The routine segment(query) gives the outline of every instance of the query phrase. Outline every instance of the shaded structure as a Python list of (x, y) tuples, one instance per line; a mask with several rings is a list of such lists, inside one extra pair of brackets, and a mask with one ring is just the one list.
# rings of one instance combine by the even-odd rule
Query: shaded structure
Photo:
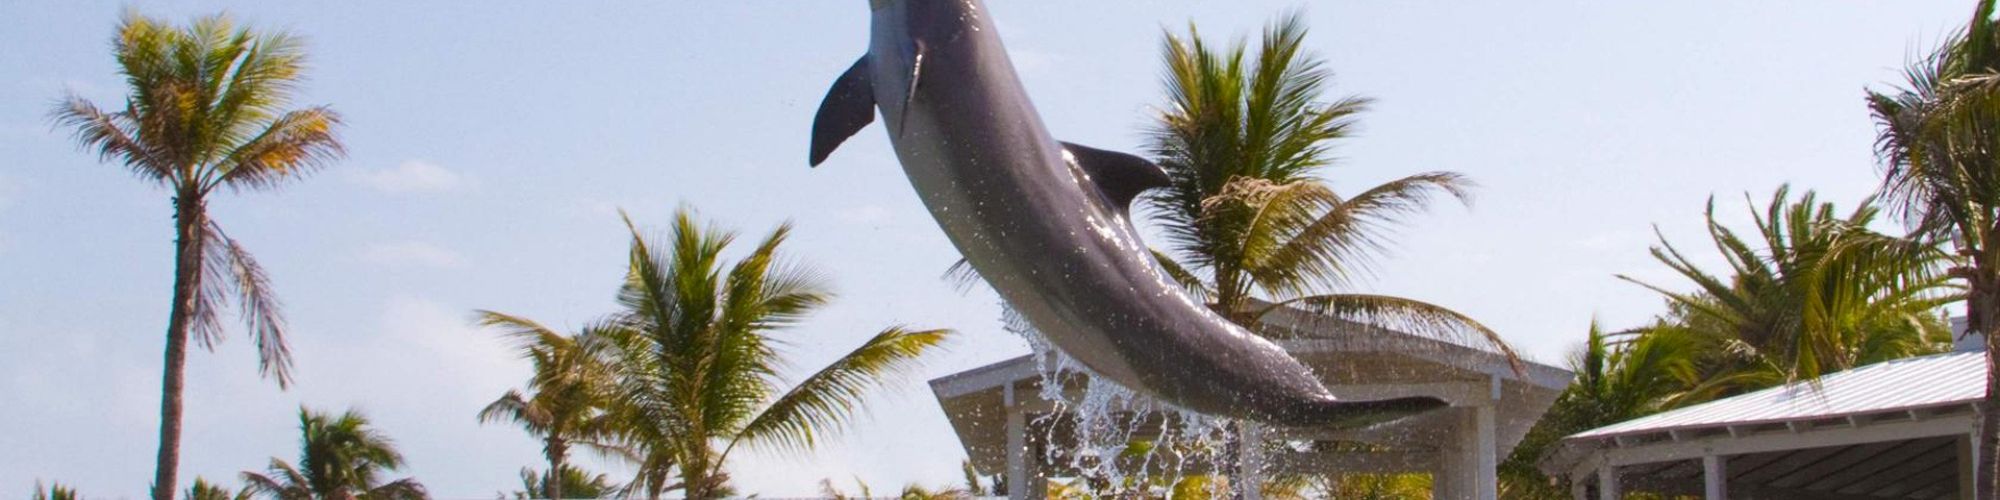
[[(1447, 341), (1285, 310), (1266, 317), (1265, 332), (1314, 372), (1341, 399), (1365, 400), (1412, 396), (1436, 396), (1452, 405), (1445, 409), (1364, 429), (1263, 428), (1246, 424), (1242, 434), (1259, 443), (1285, 443), (1274, 452), (1262, 446), (1243, 447), (1223, 475), (1259, 477), (1288, 473), (1432, 473), (1436, 498), (1495, 498), (1497, 464), (1549, 407), (1572, 377), (1568, 370), (1527, 362), (1523, 376), (1516, 374), (1501, 354)], [(1074, 420), (1063, 403), (1042, 398), (1043, 377), (1033, 357), (1024, 356), (931, 380), (930, 385), (975, 467), (982, 474), (1005, 474), (1011, 498), (1040, 498), (1044, 488), (1012, 485), (1041, 485), (1047, 478), (1076, 476), (1065, 460), (1077, 448)], [(1084, 384), (1079, 375), (1062, 377), (1064, 399), (1075, 401)], [(1149, 437), (1172, 424), (1156, 418), (1142, 424), (1135, 438)], [(1207, 463), (1189, 463), (1180, 472), (1191, 474), (1214, 473)], [(1243, 497), (1256, 498), (1255, 491), (1239, 491)]]
[(1985, 352), (1958, 352), (1877, 363), (1823, 376), (1817, 383), (1776, 387), (1619, 423), (1566, 437), (1539, 465), (1547, 473), (1569, 479), (1575, 499), (1618, 499), (1623, 491), (1641, 490), (1709, 498), (1802, 499), (1927, 499), (1972, 498), (1970, 467), (1975, 464), (1973, 440), (1978, 421), (1974, 408), (1985, 392)]

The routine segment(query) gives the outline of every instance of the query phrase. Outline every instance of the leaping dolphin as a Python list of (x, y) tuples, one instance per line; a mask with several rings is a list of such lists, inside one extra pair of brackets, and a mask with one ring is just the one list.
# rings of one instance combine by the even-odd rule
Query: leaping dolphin
[(837, 79), (816, 114), (809, 162), (816, 167), (844, 140), (874, 120), (878, 108), (901, 165), (934, 218), (977, 273), (1052, 343), (1091, 370), (1133, 390), (1190, 410), (1287, 426), (1360, 426), (1444, 407), (1439, 399), (1419, 397), (1357, 402), (1337, 401), (1308, 368), (1271, 342), (1217, 315), (1167, 279), (1129, 219), (1129, 204), (1144, 190), (1167, 185), (1168, 177), (1157, 165), (1132, 155), (1059, 142), (1050, 135), (1025, 92), (980, 0), (870, 0), (872, 19), (870, 50)]

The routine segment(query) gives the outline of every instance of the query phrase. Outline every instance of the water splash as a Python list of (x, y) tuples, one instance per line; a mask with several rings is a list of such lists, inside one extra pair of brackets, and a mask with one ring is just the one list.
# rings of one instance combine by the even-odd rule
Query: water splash
[[(1071, 470), (1093, 490), (1119, 497), (1168, 495), (1176, 483), (1193, 474), (1231, 471), (1228, 449), (1234, 439), (1237, 420), (1191, 411), (1149, 398), (1099, 376), (1061, 352), (1013, 308), (1002, 301), (1002, 328), (1027, 341), (1040, 377), (1040, 399), (1053, 403), (1053, 410), (1035, 417), (1030, 426), (1042, 430), (1043, 443), (1063, 443), (1069, 446), (1043, 446), (1042, 463)], [(1211, 495), (1222, 495), (1223, 482), (1208, 481)]]

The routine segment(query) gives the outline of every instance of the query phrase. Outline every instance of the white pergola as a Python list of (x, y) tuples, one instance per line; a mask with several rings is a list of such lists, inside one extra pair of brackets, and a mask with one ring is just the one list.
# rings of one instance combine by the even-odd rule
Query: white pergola
[(1972, 465), (1976, 463), (1974, 441), (1978, 420), (1975, 405), (1985, 394), (1985, 352), (1960, 352), (1883, 362), (1823, 376), (1817, 383), (1777, 387), (1628, 421), (1567, 437), (1539, 465), (1547, 474), (1568, 477), (1575, 499), (1615, 499), (1629, 489), (1708, 498), (1845, 499), (1930, 499), (1971, 498)]
[[(1338, 397), (1358, 400), (1413, 396), (1435, 396), (1451, 403), (1446, 409), (1362, 429), (1262, 428), (1246, 424), (1242, 433), (1248, 441), (1331, 441), (1368, 444), (1366, 452), (1292, 451), (1265, 455), (1260, 446), (1244, 446), (1229, 476), (1246, 477), (1285, 473), (1363, 472), (1426, 472), (1434, 475), (1435, 499), (1491, 499), (1496, 497), (1498, 462), (1543, 414), (1572, 377), (1569, 371), (1528, 362), (1523, 374), (1516, 374), (1503, 357), (1495, 352), (1430, 338), (1319, 317), (1295, 311), (1280, 311), (1266, 317), (1266, 330), (1288, 351), (1312, 368)], [(1032, 358), (1025, 356), (931, 380), (930, 385), (976, 469), (985, 474), (1006, 474), (1010, 499), (1042, 498), (1045, 489), (1015, 485), (1041, 485), (1048, 477), (1073, 475), (1076, 471), (1035, 459), (1075, 448), (1059, 403), (1041, 398), (1042, 376)], [(1063, 381), (1065, 398), (1074, 400), (1083, 385), (1075, 378)], [(1254, 487), (1236, 491), (1243, 498), (1258, 498)]]

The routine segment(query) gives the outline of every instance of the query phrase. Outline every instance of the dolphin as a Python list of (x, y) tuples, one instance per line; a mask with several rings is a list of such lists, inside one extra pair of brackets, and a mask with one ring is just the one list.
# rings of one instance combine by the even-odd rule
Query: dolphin
[(1009, 304), (1062, 351), (1097, 374), (1136, 391), (1188, 410), (1285, 426), (1359, 427), (1441, 408), (1445, 402), (1425, 396), (1360, 402), (1337, 400), (1308, 368), (1271, 342), (1223, 318), (1186, 293), (1162, 271), (1130, 220), (1129, 205), (1144, 190), (1165, 186), (1170, 180), (1159, 166), (1136, 156), (1057, 141), (1049, 134), (1024, 89), (984, 5), (978, 0), (870, 0), (872, 18), (869, 50), (835, 81), (817, 112), (811, 139), (810, 165), (819, 166), (838, 145), (874, 120), (878, 109), (900, 162), (924, 204), (966, 260)]

